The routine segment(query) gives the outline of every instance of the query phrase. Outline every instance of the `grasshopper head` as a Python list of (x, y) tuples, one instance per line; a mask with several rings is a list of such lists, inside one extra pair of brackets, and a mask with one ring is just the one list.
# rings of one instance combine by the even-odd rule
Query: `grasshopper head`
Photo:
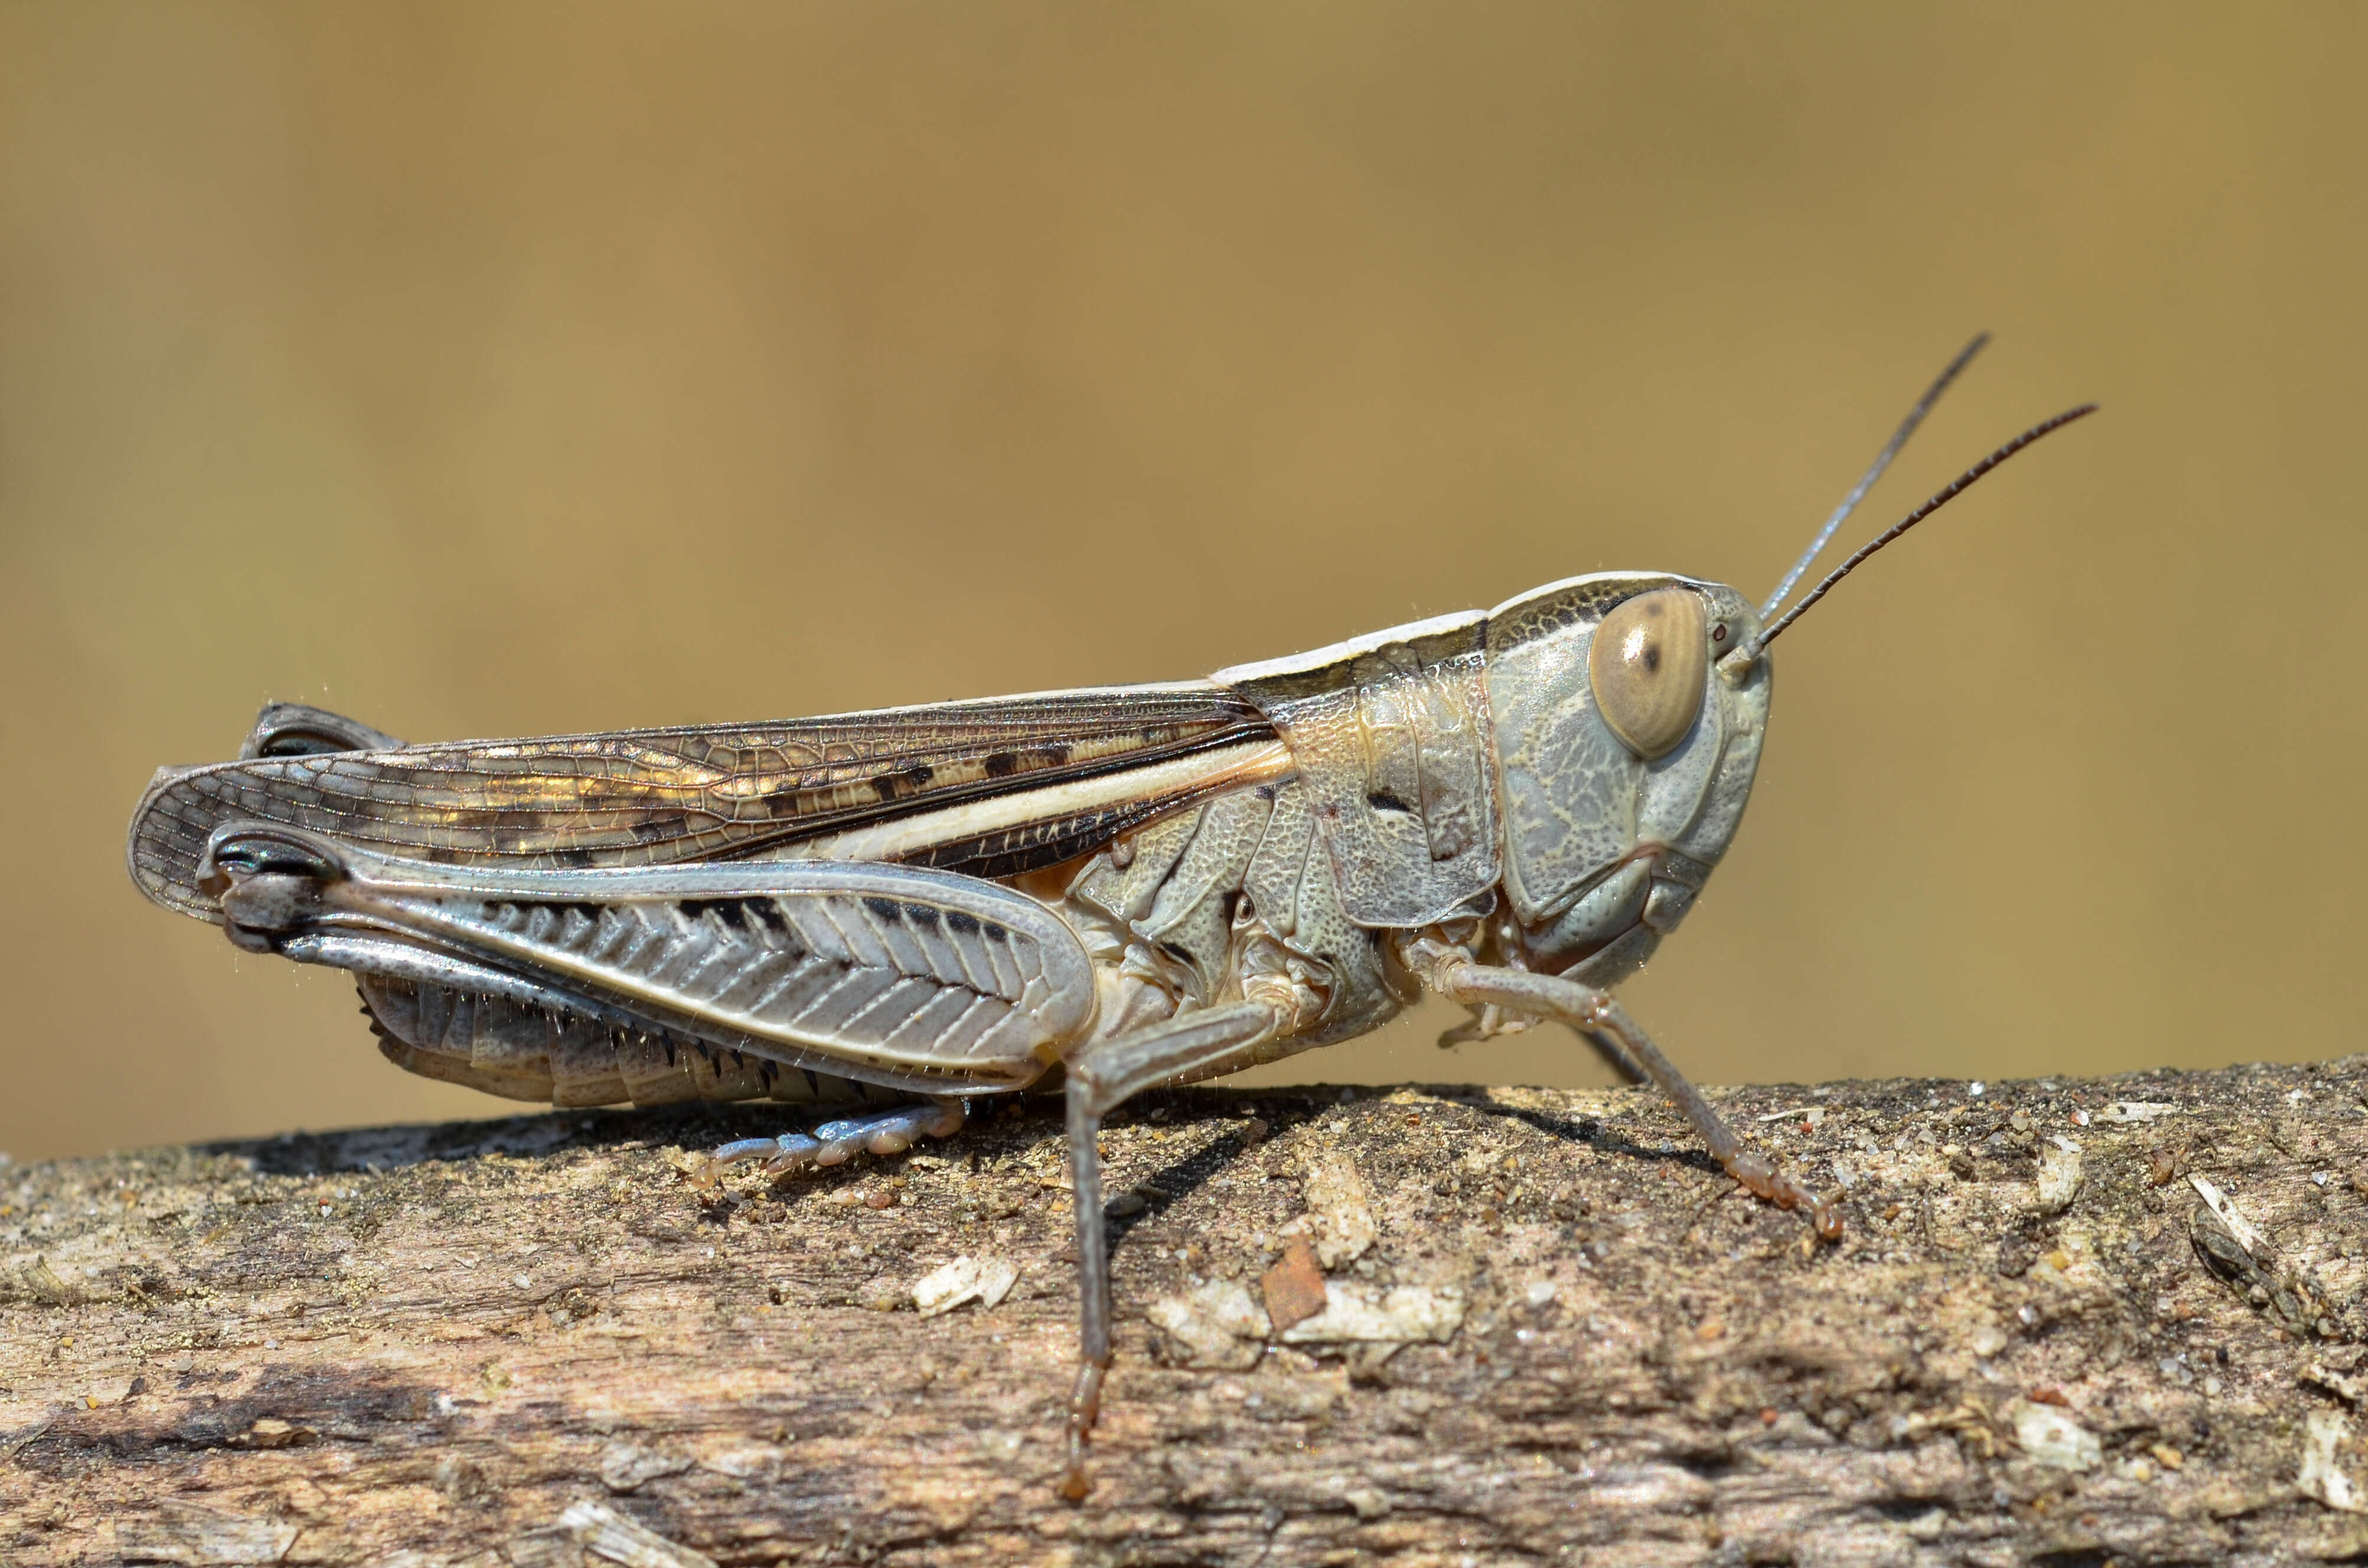
[(1743, 596), (1726, 585), (1658, 574), (1603, 573), (1552, 584), (1491, 611), (1487, 625), (1487, 687), (1500, 778), (1503, 888), (1530, 964), (1604, 985), (1633, 971), (1681, 917), (1734, 835), (1755, 776), (1772, 680), (1767, 657), (1728, 658), (1759, 636), (1759, 618)]
[(1503, 801), (1501, 881), (1514, 923), (1506, 938), (1528, 965), (1605, 986), (1633, 971), (1681, 917), (1736, 832), (1755, 776), (1772, 682), (1767, 645), (1858, 566), (2021, 449), (2096, 410), (2085, 403), (2038, 424), (2002, 446), (1840, 563), (1780, 615), (1777, 608), (1944, 390), (1987, 340), (1979, 335), (1944, 369), (1766, 603), (1758, 609), (1726, 585), (1660, 574), (1602, 573), (1549, 585), (1494, 610), (1487, 619), (1487, 684)]

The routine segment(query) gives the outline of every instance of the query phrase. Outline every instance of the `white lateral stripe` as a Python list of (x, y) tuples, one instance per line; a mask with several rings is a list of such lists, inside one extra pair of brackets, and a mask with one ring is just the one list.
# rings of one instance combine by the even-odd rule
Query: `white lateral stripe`
[(1286, 777), (1294, 769), (1289, 748), (1280, 741), (1252, 741), (1092, 778), (997, 795), (803, 841), (783, 848), (782, 858), (847, 861), (894, 861), (948, 843), (1116, 805), (1228, 783), (1247, 784)]

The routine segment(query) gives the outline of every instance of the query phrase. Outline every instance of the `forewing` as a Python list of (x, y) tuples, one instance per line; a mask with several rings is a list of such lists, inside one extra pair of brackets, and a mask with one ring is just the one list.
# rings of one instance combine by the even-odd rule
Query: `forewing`
[[(150, 898), (200, 919), (220, 920), (214, 900), (197, 887), (196, 869), (210, 835), (225, 822), (258, 822), (326, 834), (363, 849), (438, 865), (550, 869), (667, 866), (779, 855), (806, 838), (1004, 793), (1086, 778), (1274, 734), (1270, 724), (1241, 697), (1204, 685), (1086, 689), (754, 725), (723, 725), (269, 757), (159, 773), (136, 812), (127, 854), (133, 880)], [(973, 874), (1008, 874), (1092, 847), (1084, 840), (1129, 826), (1125, 814), (1103, 812), (1081, 829), (1023, 835), (1018, 851), (959, 865)]]

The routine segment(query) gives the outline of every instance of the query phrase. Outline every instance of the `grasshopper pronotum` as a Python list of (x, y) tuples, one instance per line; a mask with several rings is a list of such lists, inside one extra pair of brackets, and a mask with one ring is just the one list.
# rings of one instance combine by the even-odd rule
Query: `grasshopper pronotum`
[(290, 704), (267, 708), (236, 762), (160, 771), (138, 807), (128, 846), (132, 879), (152, 900), (222, 926), (236, 946), (353, 971), (386, 1055), (415, 1073), (560, 1105), (756, 1098), (856, 1108), (814, 1131), (726, 1146), (714, 1160), (825, 1165), (960, 1130), (966, 1100), (1064, 1073), (1080, 1267), (1080, 1360), (1063, 1492), (1078, 1497), (1110, 1347), (1111, 1312), (1097, 1134), (1102, 1118), (1140, 1089), (1210, 1078), (1366, 1032), (1429, 989), (1474, 1009), (1460, 1038), (1557, 1018), (1668, 1094), (1736, 1181), (1838, 1236), (1839, 1212), (1743, 1144), (1609, 993), (1678, 925), (1736, 832), (1755, 775), (1770, 698), (1769, 643), (1847, 573), (2010, 454), (2094, 407), (2075, 408), (2020, 436), (1849, 559), (1779, 617), (1789, 591), (1983, 338), (1946, 369), (1764, 606), (1718, 584), (1656, 573), (1602, 572), (1544, 585), (1490, 611), (1446, 616), (1186, 684), (1082, 689), (779, 722), (410, 746), (347, 719)]

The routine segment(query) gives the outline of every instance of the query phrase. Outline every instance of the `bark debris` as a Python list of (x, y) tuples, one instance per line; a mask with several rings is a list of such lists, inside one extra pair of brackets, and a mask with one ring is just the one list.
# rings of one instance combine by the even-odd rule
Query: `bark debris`
[(159, 1150), (0, 1171), (0, 1558), (13, 1563), (347, 1563), (404, 1568), (858, 1562), (882, 1563), (2265, 1563), (2368, 1554), (2367, 1058), (2332, 1063), (2012, 1084), (1881, 1082), (1713, 1091), (1761, 1147), (1847, 1195), (1848, 1235), (1828, 1248), (1719, 1176), (1652, 1093), (1444, 1087), (1178, 1092), (1144, 1096), (1107, 1131), (1121, 1336), (1087, 1504), (1054, 1497), (1076, 1296), (1057, 1104), (998, 1105), (952, 1143), (773, 1181), (748, 1170), (707, 1191), (684, 1176), (692, 1153), (779, 1126), (754, 1109), (568, 1113)]

